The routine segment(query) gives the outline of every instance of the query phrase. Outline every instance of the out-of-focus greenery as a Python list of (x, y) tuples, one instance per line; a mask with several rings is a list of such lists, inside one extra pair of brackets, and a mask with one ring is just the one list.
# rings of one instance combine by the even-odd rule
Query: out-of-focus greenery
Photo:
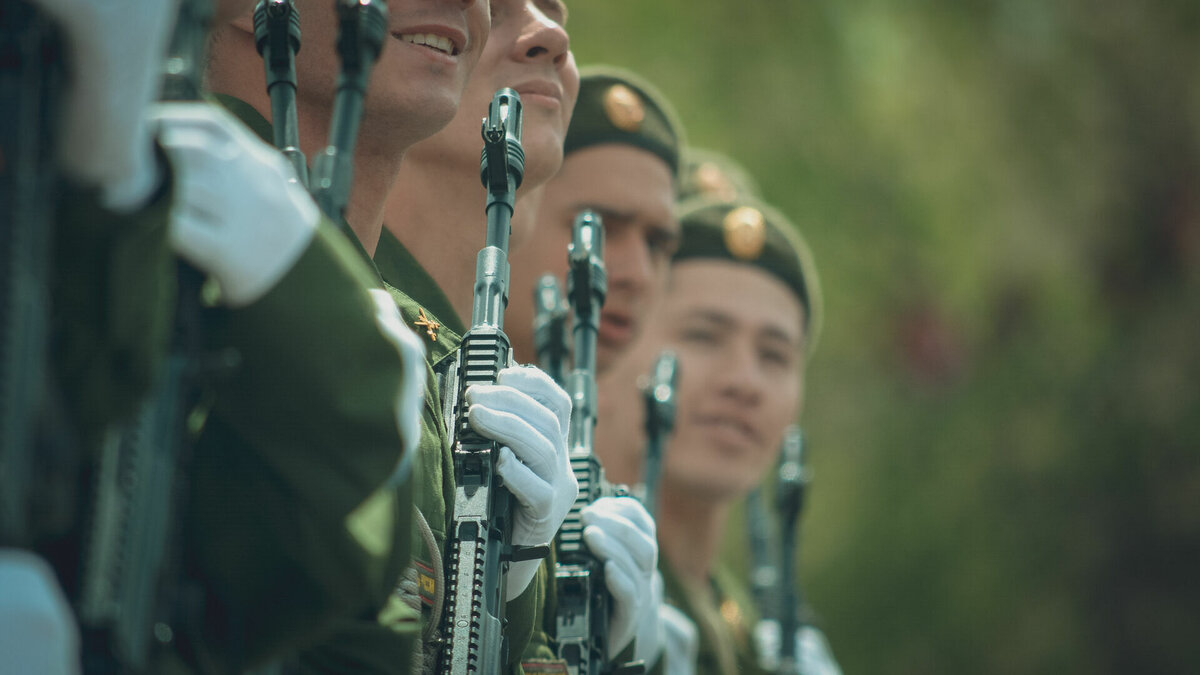
[(847, 673), (1179, 673), (1200, 671), (1200, 521), (1200, 5), (1192, 0), (857, 0), (780, 1), (580, 0), (570, 3), (573, 45), (580, 64), (610, 62), (644, 73), (674, 101), (694, 143), (734, 155), (755, 174), (767, 198), (798, 221), (816, 253), (827, 293), (827, 329), (808, 373), (807, 425), (815, 479), (804, 526), (802, 572), (808, 592)]

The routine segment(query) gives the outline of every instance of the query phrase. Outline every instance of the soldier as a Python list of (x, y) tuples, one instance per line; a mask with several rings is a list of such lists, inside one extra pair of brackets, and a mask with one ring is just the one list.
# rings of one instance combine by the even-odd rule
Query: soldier
[[(174, 635), (177, 651), (149, 669), (159, 673), (194, 666), (226, 673), (316, 638), (338, 619), (374, 614), (389, 596), (400, 565), (407, 560), (407, 473), (415, 440), (422, 382), (421, 351), (387, 297), (370, 293), (374, 271), (322, 217), (282, 157), (224, 114), (205, 104), (169, 104), (153, 114), (171, 165), (155, 158), (147, 115), (173, 4), (137, 1), (102, 3), (44, 0), (43, 5), (62, 25), (72, 58), (64, 128), (63, 173), (86, 191), (59, 217), (58, 252), (83, 249), (85, 263), (56, 278), (55, 311), (57, 378), (78, 406), (73, 412), (84, 454), (94, 454), (94, 438), (121, 416), (103, 395), (145, 385), (153, 376), (117, 368), (154, 370), (170, 318), (170, 249), (219, 284), (221, 309), (205, 329), (206, 350), (238, 349), (242, 363), (212, 388), (216, 398), (199, 441), (185, 512), (185, 571), (204, 594), (195, 623)], [(454, 112), (457, 67), (442, 68), (443, 86), (421, 89), (429, 96), (390, 92), (414, 114), (410, 140), (445, 123)], [(142, 277), (153, 277), (151, 297), (124, 294)], [(78, 560), (58, 567), (73, 595)], [(398, 67), (433, 72), (421, 61), (395, 64), (388, 71), (394, 81)], [(247, 2), (226, 2), (219, 8), (234, 15), (247, 10)], [(168, 229), (156, 204), (175, 202)], [(149, 344), (140, 351), (124, 349), (131, 335)], [(116, 240), (92, 251), (86, 244), (106, 237)], [(462, 15), (487, 14), (468, 2)], [(472, 24), (486, 34), (486, 19)]]
[(730, 203), (695, 200), (680, 213), (684, 238), (673, 260), (668, 288), (654, 322), (625, 358), (600, 383), (610, 412), (625, 422), (601, 428), (596, 444), (605, 457), (626, 457), (618, 466), (639, 462), (645, 440), (641, 430), (642, 409), (635, 382), (662, 348), (669, 347), (678, 354), (680, 371), (675, 432), (667, 450), (658, 500), (658, 532), (668, 599), (689, 615), (700, 629), (697, 673), (760, 673), (751, 634), (754, 612), (747, 589), (718, 559), (730, 509), (758, 484), (773, 464), (785, 432), (802, 407), (805, 367), (820, 326), (820, 292), (811, 256), (791, 223), (776, 211), (746, 196)]
[(535, 233), (513, 257), (513, 290), (510, 302), (509, 331), (518, 357), (534, 362), (532, 293), (541, 275), (552, 272), (562, 284), (567, 270), (566, 252), (574, 217), (586, 207), (597, 212), (604, 224), (608, 295), (602, 311), (597, 350), (597, 367), (602, 373), (638, 334), (650, 306), (665, 284), (671, 254), (678, 242), (679, 228), (673, 212), (683, 132), (667, 100), (651, 85), (632, 73), (611, 67), (582, 68), (580, 94), (566, 139), (562, 168), (543, 189)]
[[(560, 168), (564, 138), (578, 89), (578, 77), (565, 29), (566, 9), (558, 2), (500, 0), (493, 4), (492, 35), (471, 81), (459, 116), (443, 131), (413, 147), (405, 159), (387, 207), (386, 228), (374, 258), (384, 278), (399, 291), (395, 294), (404, 317), (427, 336), (431, 367), (443, 370), (466, 328), (463, 318), (470, 317), (475, 256), (482, 243), (484, 193), (479, 184), (479, 115), (497, 87), (510, 86), (521, 95), (524, 108), (525, 174), (513, 220), (511, 243), (515, 249), (530, 238), (533, 227), (531, 195)], [(415, 569), (407, 587), (426, 615), (424, 644), (433, 644), (443, 606), (441, 569), (454, 484), (438, 390), (430, 390), (423, 433), (421, 470), (427, 472), (418, 494), (419, 522), (429, 526), (425, 541), (414, 546)], [(502, 463), (499, 470), (522, 504), (517, 517), (539, 523), (535, 529), (514, 530), (515, 543), (544, 543), (552, 539), (577, 491), (565, 457), (566, 409), (551, 407), (560, 423), (534, 421), (545, 415), (526, 402), (511, 412), (527, 418), (534, 428), (558, 428), (552, 455), (535, 464), (528, 459), (527, 441), (517, 437), (508, 441), (516, 457), (536, 467), (534, 472), (518, 472), (519, 466)], [(653, 613), (645, 599), (656, 553), (648, 519), (625, 513), (625, 499), (598, 505), (590, 515), (599, 538), (629, 543), (605, 555), (616, 568), (612, 577), (618, 608), (611, 628), (619, 645), (623, 647)], [(507, 575), (509, 668), (518, 672), (558, 667), (536, 616), (543, 611), (546, 576), (535, 563), (515, 563)], [(501, 381), (511, 380), (535, 401), (562, 401), (563, 391), (542, 372), (528, 368), (502, 370)], [(473, 409), (500, 400), (490, 391), (478, 391), (471, 399)], [(653, 651), (656, 637), (638, 639)], [(429, 653), (423, 667), (431, 668), (434, 655)], [(505, 330), (515, 327), (512, 319), (505, 318)], [(541, 507), (531, 498), (541, 492)]]

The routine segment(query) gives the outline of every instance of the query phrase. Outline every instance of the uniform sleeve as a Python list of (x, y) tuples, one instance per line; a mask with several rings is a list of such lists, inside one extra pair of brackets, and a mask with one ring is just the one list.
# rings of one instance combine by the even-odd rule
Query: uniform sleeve
[(69, 185), (63, 186), (54, 225), (51, 271), (51, 358), (68, 416), (74, 423), (82, 448), (95, 449), (106, 426), (130, 418), (160, 369), (168, 347), (175, 300), (175, 263), (167, 242), (167, 224), (172, 195), (169, 175), (147, 205), (133, 214), (117, 215), (100, 207), (98, 190)]
[(293, 269), (266, 296), (248, 307), (225, 312), (207, 336), (213, 352), (234, 352), (237, 364), (216, 383), (217, 398), (196, 450), (189, 536), (191, 569), (209, 591), (204, 641), (229, 654), (231, 667), (317, 640), (342, 620), (374, 617), (384, 605), (409, 556), (411, 483), (393, 479), (402, 453), (394, 406), (406, 364), (375, 323), (375, 307), (365, 289), (371, 280), (366, 268), (341, 235), (324, 225)]

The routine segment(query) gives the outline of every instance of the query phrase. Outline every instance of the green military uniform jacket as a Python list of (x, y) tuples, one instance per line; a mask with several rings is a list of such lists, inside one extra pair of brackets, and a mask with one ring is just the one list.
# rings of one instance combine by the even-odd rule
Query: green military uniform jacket
[[(313, 643), (345, 621), (361, 617), (387, 624), (398, 610), (391, 602), (394, 580), (408, 562), (411, 491), (407, 476), (398, 470), (404, 452), (397, 429), (395, 403), (405, 365), (376, 323), (376, 308), (366, 289), (380, 285), (373, 268), (333, 225), (326, 220), (292, 269), (264, 297), (244, 308), (214, 310), (204, 329), (207, 351), (235, 350), (238, 364), (213, 383), (213, 406), (197, 443), (184, 521), (186, 571), (205, 592), (204, 621), (190, 659), (218, 672), (233, 672)], [(260, 136), (270, 128), (249, 106), (231, 106)]]
[(719, 565), (709, 583), (697, 585), (687, 582), (673, 571), (664, 557), (660, 556), (659, 568), (664, 577), (664, 596), (667, 603), (675, 606), (696, 624), (698, 631), (698, 644), (697, 675), (767, 675), (759, 667), (752, 633), (759, 617), (747, 589), (727, 567)]
[[(418, 511), (412, 547), (414, 566), (407, 581), (412, 589), (410, 596), (419, 601), (424, 615), (423, 644), (427, 647), (435, 635), (444, 605), (444, 556), (447, 533), (452, 526), (455, 486), (449, 433), (445, 421), (438, 375), (447, 372), (466, 328), (447, 297), (409, 251), (385, 228), (376, 249), (375, 262), (407, 325), (421, 336), (427, 350), (428, 378), (414, 486), (414, 504)], [(520, 657), (529, 643), (545, 600), (546, 569), (544, 565), (524, 594), (507, 604), (506, 613), (510, 652), (509, 667), (512, 672), (522, 673)], [(426, 667), (432, 663), (432, 654), (424, 656)]]

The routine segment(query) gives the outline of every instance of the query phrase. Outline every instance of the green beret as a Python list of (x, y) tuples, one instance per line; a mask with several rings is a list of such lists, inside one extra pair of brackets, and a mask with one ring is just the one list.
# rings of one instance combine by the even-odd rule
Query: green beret
[(684, 142), (682, 128), (668, 101), (651, 85), (631, 72), (607, 66), (591, 66), (580, 69), (580, 90), (564, 145), (564, 155), (589, 146), (611, 143), (624, 144), (644, 149), (663, 159), (670, 168), (673, 176), (679, 177), (680, 152)]
[(742, 197), (735, 201), (719, 202), (701, 198), (682, 203), (678, 209), (683, 235), (672, 262), (696, 259), (712, 259), (729, 260), (761, 268), (781, 281), (796, 295), (804, 310), (807, 351), (811, 354), (821, 330), (822, 316), (822, 297), (819, 280), (811, 252), (795, 225), (775, 209), (753, 198)]
[(695, 197), (704, 197), (721, 201), (733, 201), (741, 197), (759, 198), (761, 193), (756, 182), (742, 166), (730, 157), (711, 150), (688, 147), (683, 152), (679, 188), (679, 200), (683, 201)]

